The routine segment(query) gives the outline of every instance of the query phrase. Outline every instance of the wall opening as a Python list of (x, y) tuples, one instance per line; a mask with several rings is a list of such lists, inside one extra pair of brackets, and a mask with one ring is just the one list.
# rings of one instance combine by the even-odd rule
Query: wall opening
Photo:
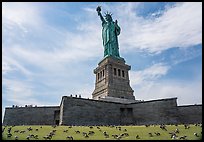
[(127, 115), (128, 117), (131, 116), (129, 117), (133, 116), (133, 108), (127, 108)]
[(133, 108), (120, 108), (120, 121), (121, 125), (129, 125), (133, 124)]
[(100, 78), (100, 76), (98, 72), (98, 81)]
[(59, 125), (59, 120), (55, 120), (55, 125)]
[(118, 76), (121, 76), (121, 71), (122, 70), (118, 69)]
[(55, 110), (54, 113), (54, 121), (55, 125), (59, 125), (59, 120), (60, 110)]
[(122, 77), (125, 77), (125, 74), (123, 69), (122, 72)]
[(116, 75), (116, 68), (114, 68), (114, 75)]

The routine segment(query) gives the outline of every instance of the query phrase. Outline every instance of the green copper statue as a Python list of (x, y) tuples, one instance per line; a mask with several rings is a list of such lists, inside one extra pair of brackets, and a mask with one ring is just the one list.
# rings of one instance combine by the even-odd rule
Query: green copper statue
[(111, 15), (113, 15), (107, 12), (105, 16), (105, 20), (103, 17), (100, 11), (101, 11), (101, 7), (98, 6), (96, 10), (98, 12), (98, 16), (99, 15), (102, 22), (102, 27), (103, 27), (102, 31), (102, 35), (104, 50), (104, 57), (109, 56), (113, 56), (119, 58), (120, 58), (119, 52), (118, 37), (117, 37), (120, 33), (120, 28), (117, 23), (117, 20), (113, 21)]

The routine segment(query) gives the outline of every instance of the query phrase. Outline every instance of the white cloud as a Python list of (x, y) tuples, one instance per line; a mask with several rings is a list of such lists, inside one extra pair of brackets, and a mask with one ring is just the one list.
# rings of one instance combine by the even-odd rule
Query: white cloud
[(4, 23), (4, 20), (7, 20), (14, 23), (18, 25), (24, 29), (24, 25), (40, 26), (40, 25), (42, 22), (42, 18), (39, 16), (41, 11), (35, 3), (18, 2), (14, 2), (10, 3), (4, 2), (2, 5), (2, 18)]
[(23, 73), (23, 74), (27, 76), (32, 74), (31, 71), (30, 71), (23, 66), (22, 63), (21, 63), (12, 56), (7, 52), (8, 53), (4, 53), (6, 52), (3, 48), (2, 50), (2, 54), (3, 52), (2, 59), (2, 73), (3, 75), (8, 73), (9, 72), (15, 71), (19, 71)]
[(10, 71), (13, 70), (9, 64), (5, 62), (3, 62), (2, 67), (2, 74), (5, 74)]
[(187, 48), (179, 50), (178, 50), (179, 52), (172, 54), (170, 59), (174, 65), (177, 64), (193, 59), (197, 57), (202, 56), (202, 47), (198, 47), (200, 48), (191, 48), (185, 49)]
[(29, 97), (33, 96), (32, 95), (32, 88), (27, 84), (22, 83), (22, 81), (12, 80), (7, 79), (3, 79), (3, 86), (7, 87), (5, 89), (6, 95), (7, 93), (6, 98), (7, 100), (15, 103), (18, 105), (21, 104), (22, 106), (22, 102), (26, 102), (27, 100), (29, 103), (31, 99), (33, 103), (33, 99)]
[[(42, 101), (41, 99), (37, 98), (36, 99), (37, 92), (33, 91), (35, 90), (34, 85), (33, 85), (28, 81), (24, 81), (15, 79), (7, 79), (3, 78), (3, 85), (5, 90), (6, 95), (3, 96), (3, 99), (5, 99), (10, 102), (11, 102), (16, 105), (23, 106), (26, 104), (41, 105), (50, 105), (55, 104), (52, 102)], [(58, 103), (54, 105), (58, 105), (59, 103), (60, 102), (56, 102)], [(44, 95), (46, 95), (45, 93)]]
[(134, 94), (136, 97), (136, 99), (143, 100), (154, 100), (159, 99), (176, 97), (178, 98), (177, 101), (178, 105), (202, 104), (202, 81), (200, 80), (193, 80), (190, 82), (179, 80), (170, 80), (160, 81), (158, 80), (154, 82), (146, 82), (141, 85), (138, 87), (134, 86), (133, 89), (135, 91)]
[(94, 89), (95, 86), (92, 84), (85, 84), (78, 90), (76, 90), (76, 94), (79, 95), (80, 94), (82, 98), (87, 98), (92, 99), (92, 95), (91, 94), (93, 93)]
[(143, 85), (144, 82), (149, 81), (153, 81), (159, 78), (164, 75), (166, 75), (168, 71), (170, 68), (170, 66), (165, 65), (161, 63), (156, 63), (158, 64), (155, 64), (143, 70), (137, 71), (130, 71), (131, 84), (132, 86), (137, 85)]
[(151, 19), (145, 19), (136, 15), (134, 9), (140, 6), (137, 5), (134, 7), (134, 3), (131, 3), (131, 6), (124, 4), (123, 5), (124, 10), (118, 10), (117, 16), (119, 20), (119, 24), (121, 24), (122, 32), (120, 38), (121, 48), (122, 52), (128, 49), (130, 50), (139, 49), (146, 50), (149, 52), (161, 53), (160, 52), (169, 48), (176, 47), (184, 47), (184, 48), (202, 43), (202, 3), (197, 3), (187, 2), (185, 3), (179, 3), (172, 7), (166, 9), (160, 17)]
[[(30, 48), (27, 48), (25, 44), (18, 45), (12, 44), (8, 49), (4, 49), (5, 51), (3, 55), (3, 62), (8, 62), (24, 72), (29, 72), (22, 66), (28, 64), (33, 66), (34, 67), (38, 67), (43, 68), (43, 69), (48, 71), (52, 70), (55, 71), (60, 69), (60, 70), (64, 68), (66, 64), (76, 62), (89, 60), (96, 57), (100, 55), (100, 50), (102, 54), (102, 48), (97, 49), (100, 47), (98, 43), (93, 41), (94, 35), (90, 35), (84, 36), (82, 39), (82, 36), (74, 35), (73, 33), (68, 35), (65, 39), (63, 46), (59, 45), (58, 49), (50, 49), (49, 51), (42, 48), (43, 49), (37, 49), (37, 51), (35, 47), (30, 46)], [(83, 43), (83, 46), (82, 44), (78, 43)], [(52, 67), (55, 66), (55, 68)], [(61, 44), (63, 43), (58, 43)], [(22, 65), (19, 64), (21, 63)]]
[(86, 8), (81, 8), (88, 13), (91, 13), (96, 14), (96, 8), (94, 7), (95, 8), (85, 7)]
[[(3, 64), (7, 65), (9, 61), (13, 60), (11, 65), (14, 64), (16, 68), (20, 68), (26, 70), (23, 66), (28, 64), (35, 67), (42, 68), (48, 71), (52, 70), (57, 71), (62, 68), (63, 68), (69, 63), (74, 61), (76, 62), (89, 60), (93, 58), (99, 57), (103, 51), (102, 42), (99, 36), (102, 36), (98, 33), (101, 25), (94, 24), (93, 21), (86, 21), (81, 24), (75, 25), (77, 30), (76, 32), (70, 32), (68, 27), (67, 31), (57, 29), (57, 28), (52, 26), (47, 22), (43, 16), (43, 11), (39, 8), (37, 8), (37, 4), (31, 3), (32, 4), (22, 3), (13, 3), (9, 4), (5, 3), (3, 6), (3, 39), (4, 57)], [(32, 37), (37, 37), (37, 36), (41, 37), (42, 42), (43, 41), (47, 43), (42, 45)], [(24, 26), (30, 31), (24, 35), (25, 31)], [(26, 39), (22, 38), (22, 34), (28, 38)], [(28, 40), (30, 38), (34, 39)], [(4, 70), (6, 69), (4, 65)], [(52, 67), (55, 66), (55, 68)]]
[(167, 74), (169, 69), (174, 67), (172, 66), (165, 65), (161, 63), (157, 63), (143, 70), (137, 71), (130, 71), (130, 83), (134, 91), (134, 94), (137, 100), (154, 100), (159, 99), (176, 97), (178, 98), (177, 103), (180, 105), (197, 103), (202, 104), (202, 83), (200, 75), (195, 74), (194, 76), (194, 80), (190, 81), (185, 81), (177, 79), (167, 80), (160, 80), (161, 77)]

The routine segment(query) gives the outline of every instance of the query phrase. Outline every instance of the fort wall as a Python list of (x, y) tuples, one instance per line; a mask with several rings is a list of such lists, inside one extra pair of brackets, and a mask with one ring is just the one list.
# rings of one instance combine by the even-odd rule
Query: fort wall
[(148, 101), (142, 102), (138, 102), (130, 104), (125, 104), (113, 102), (100, 101), (75, 98), (67, 97), (63, 97), (62, 102), (63, 100), (63, 115), (61, 125), (105, 125), (109, 124), (116, 125), (124, 125), (133, 124), (137, 125), (152, 124), (174, 124), (179, 122), (177, 111), (177, 107), (176, 98), (165, 99)]
[(178, 110), (179, 118), (180, 122), (185, 124), (186, 123), (202, 123), (202, 105), (186, 105), (184, 106), (178, 106)]
[(69, 97), (64, 96), (62, 100), (63, 102), (61, 107), (63, 107), (63, 112), (62, 122), (60, 122), (60, 125), (102, 125), (115, 124), (119, 125), (120, 124), (120, 120), (118, 119), (120, 116), (120, 107), (124, 106), (124, 104), (111, 102), (108, 102), (96, 100), (89, 99), (91, 100), (79, 98)]
[(148, 101), (135, 103), (129, 105), (128, 107), (131, 108), (132, 106), (133, 110), (133, 123), (137, 125), (152, 124), (173, 124), (178, 123), (179, 119), (178, 121), (177, 105), (177, 101), (176, 103), (177, 98), (172, 98), (168, 99), (164, 99)]
[(3, 123), (3, 125), (52, 125), (56, 124), (63, 125), (130, 125), (162, 124), (201, 123), (202, 123), (202, 105), (177, 106), (177, 98), (157, 99), (159, 100), (142, 101), (131, 103), (112, 102), (103, 100), (98, 100), (79, 98), (73, 97), (63, 96), (60, 106), (46, 107), (28, 107), (6, 108)]
[(13, 107), (8, 107), (5, 109), (5, 113), (3, 123), (3, 125), (51, 125), (55, 124), (55, 121), (60, 119), (58, 114), (59, 110), (59, 106), (52, 106), (50, 107), (19, 107), (11, 108)]

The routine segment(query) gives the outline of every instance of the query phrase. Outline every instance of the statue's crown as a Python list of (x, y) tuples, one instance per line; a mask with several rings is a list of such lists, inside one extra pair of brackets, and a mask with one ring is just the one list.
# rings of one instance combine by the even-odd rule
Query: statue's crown
[(112, 17), (112, 13), (111, 13), (107, 11), (105, 14), (105, 17), (109, 16)]

